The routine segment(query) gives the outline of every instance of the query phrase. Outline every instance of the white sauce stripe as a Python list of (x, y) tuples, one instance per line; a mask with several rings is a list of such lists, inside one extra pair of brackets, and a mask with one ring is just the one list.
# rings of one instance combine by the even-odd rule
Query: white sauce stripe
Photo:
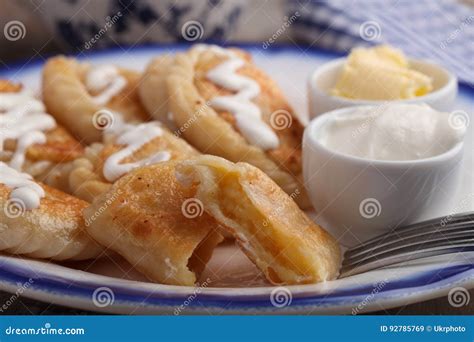
[(33, 180), (31, 176), (25, 173), (21, 173), (2, 162), (0, 162), (0, 183), (4, 184), (8, 187), (12, 189), (10, 196), (11, 199), (19, 200), (24, 205), (26, 210), (30, 210), (39, 207), (41, 198), (45, 197), (45, 193), (42, 187)]
[(120, 93), (124, 89), (127, 84), (127, 80), (122, 76), (120, 74), (118, 69), (112, 65), (103, 65), (99, 66), (95, 66), (88, 71), (85, 82), (86, 89), (94, 94), (93, 101), (98, 105), (106, 105), (112, 98)]
[(4, 144), (7, 139), (16, 140), (16, 148), (8, 164), (1, 162), (0, 182), (8, 186), (14, 188), (9, 198), (21, 200), (25, 205), (25, 209), (33, 209), (38, 207), (40, 203), (40, 198), (44, 197), (44, 192), (42, 188), (32, 180), (31, 176), (20, 172), (26, 159), (26, 152), (29, 146), (36, 144), (41, 144), (46, 142), (46, 134), (43, 132), (55, 128), (56, 123), (52, 116), (47, 114), (43, 103), (27, 93), (22, 92), (18, 93), (0, 93), (0, 126), (1, 130), (0, 141), (0, 151), (4, 152)]
[(124, 145), (126, 147), (108, 157), (105, 163), (103, 170), (104, 177), (109, 181), (112, 182), (127, 173), (138, 167), (152, 164), (169, 160), (171, 158), (171, 154), (167, 151), (160, 151), (154, 154), (149, 157), (133, 163), (121, 163), (125, 158), (129, 157), (143, 146), (157, 137), (161, 136), (163, 132), (161, 128), (157, 122), (151, 122), (137, 125), (125, 124), (120, 128), (115, 128), (114, 131), (119, 137), (116, 142), (117, 144)]
[[(277, 135), (270, 126), (265, 123), (262, 119), (262, 114), (260, 108), (255, 104), (251, 100), (258, 96), (261, 90), (259, 85), (255, 80), (237, 73), (238, 69), (245, 65), (245, 61), (231, 51), (215, 47), (210, 47), (211, 51), (224, 55), (229, 58), (208, 72), (206, 76), (210, 81), (223, 88), (236, 92), (236, 94), (227, 96), (219, 96), (211, 99), (210, 103), (213, 108), (227, 111), (233, 114), (236, 120), (236, 124), (240, 132), (249, 143), (265, 150), (276, 149), (279, 145), (279, 140)], [(205, 47), (199, 47), (199, 49), (205, 49)]]
[(17, 140), (17, 148), (9, 165), (20, 172), (24, 163), (27, 147), (33, 144), (46, 142), (46, 137), (43, 132), (51, 129), (56, 126), (55, 119), (44, 111), (46, 110), (42, 102), (25, 93), (0, 93), (0, 126), (2, 130), (0, 137), (0, 150), (3, 151), (4, 147), (4, 142), (9, 139)]

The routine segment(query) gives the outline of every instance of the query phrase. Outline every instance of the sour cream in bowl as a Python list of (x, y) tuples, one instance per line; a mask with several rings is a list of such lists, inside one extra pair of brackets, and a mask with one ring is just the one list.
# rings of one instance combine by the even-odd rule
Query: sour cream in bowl
[(401, 225), (415, 221), (430, 209), (445, 207), (457, 190), (463, 153), (463, 138), (467, 128), (454, 122), (450, 114), (437, 111), (424, 104), (383, 103), (377, 106), (363, 106), (349, 107), (329, 112), (314, 119), (306, 128), (303, 140), (303, 173), (308, 193), (320, 219), (344, 245), (351, 246)]

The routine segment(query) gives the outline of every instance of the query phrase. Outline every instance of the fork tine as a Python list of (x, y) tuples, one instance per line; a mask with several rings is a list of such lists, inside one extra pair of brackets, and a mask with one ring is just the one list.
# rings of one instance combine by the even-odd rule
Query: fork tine
[(448, 217), (441, 217), (397, 228), (390, 233), (381, 235), (346, 251), (342, 265), (340, 278), (403, 262), (431, 256), (468, 251), (474, 251), (474, 212), (469, 212)]
[(382, 258), (386, 255), (397, 253), (398, 250), (406, 251), (406, 248), (410, 248), (414, 250), (421, 250), (429, 248), (433, 246), (442, 245), (448, 246), (454, 243), (471, 239), (474, 239), (474, 230), (470, 230), (468, 231), (461, 231), (447, 235), (434, 235), (422, 240), (417, 237), (411, 239), (403, 240), (380, 249), (373, 249), (364, 254), (359, 255), (354, 257), (344, 258), (342, 265), (351, 265), (360, 263), (372, 258)]
[(394, 236), (398, 238), (411, 235), (418, 232), (427, 232), (440, 229), (440, 228), (448, 230), (452, 227), (456, 227), (465, 223), (468, 224), (474, 224), (474, 212), (452, 215), (448, 221), (446, 216), (437, 218), (412, 224), (404, 227), (399, 227), (388, 233), (384, 233), (348, 250), (346, 253), (347, 256), (354, 254), (356, 254), (369, 248), (377, 245), (384, 241), (388, 241)]
[(404, 244), (385, 250), (362, 256), (362, 257), (343, 261), (343, 266), (353, 266), (371, 262), (378, 259), (382, 259), (399, 254), (410, 252), (419, 252), (436, 247), (449, 247), (453, 245), (468, 243), (474, 244), (474, 235), (471, 233), (466, 236), (455, 236), (447, 238), (445, 237), (439, 237), (432, 240), (424, 241), (409, 241)]
[(461, 223), (449, 226), (442, 229), (434, 230), (430, 230), (420, 229), (420, 231), (414, 231), (404, 235), (395, 237), (391, 236), (391, 239), (377, 241), (376, 243), (372, 243), (364, 246), (364, 249), (350, 250), (346, 251), (345, 255), (345, 259), (349, 260), (363, 256), (363, 255), (389, 249), (402, 243), (405, 243), (409, 241), (419, 241), (422, 239), (428, 239), (438, 237), (438, 236), (447, 237), (463, 234), (467, 235), (469, 232), (474, 237), (474, 222), (472, 223)]
[(383, 259), (376, 259), (369, 262), (348, 266), (342, 266), (339, 278), (343, 278), (388, 266), (418, 259), (439, 255), (474, 251), (474, 242), (469, 243), (464, 243), (448, 246), (434, 247), (420, 251), (411, 251), (404, 253), (396, 253)]

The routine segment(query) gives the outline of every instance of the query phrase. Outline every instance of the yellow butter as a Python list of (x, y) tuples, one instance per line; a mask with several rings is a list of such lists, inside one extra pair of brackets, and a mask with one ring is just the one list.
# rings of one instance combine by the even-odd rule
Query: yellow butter
[(332, 95), (353, 99), (368, 100), (389, 100), (408, 99), (427, 94), (433, 89), (431, 78), (421, 73), (410, 68), (409, 64), (404, 54), (399, 50), (386, 45), (370, 48), (359, 48), (353, 49), (349, 55), (335, 86), (331, 91)]

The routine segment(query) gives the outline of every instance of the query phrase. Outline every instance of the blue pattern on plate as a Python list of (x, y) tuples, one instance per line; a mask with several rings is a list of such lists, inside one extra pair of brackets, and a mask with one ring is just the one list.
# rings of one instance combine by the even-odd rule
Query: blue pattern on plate
[[(379, 291), (375, 293), (373, 284), (353, 288), (349, 287), (342, 290), (305, 297), (293, 297), (292, 306), (316, 305), (321, 306), (335, 306), (349, 303), (356, 303), (370, 295), (373, 296), (371, 300), (375, 302), (379, 300), (395, 298), (399, 296), (409, 295), (408, 288), (412, 291), (416, 289), (442, 286), (446, 281), (449, 285), (456, 281), (469, 279), (474, 280), (474, 264), (467, 264), (426, 271), (417, 275), (390, 282)], [(32, 272), (30, 268), (22, 268), (15, 265), (10, 265), (5, 260), (0, 270), (0, 280), (15, 284), (28, 282), (30, 278), (34, 280), (29, 288), (69, 296), (77, 296), (88, 300), (92, 298), (94, 290), (104, 285), (102, 282), (87, 280), (75, 282), (71, 282), (67, 279), (44, 274), (40, 271)], [(204, 292), (193, 294), (197, 297), (187, 305), (190, 309), (204, 306), (220, 308), (224, 310), (240, 308), (274, 308), (268, 295), (229, 295), (223, 296), (208, 294)], [(189, 297), (189, 293), (178, 296), (171, 296), (166, 293), (162, 293), (157, 289), (149, 291), (134, 288), (132, 284), (128, 287), (105, 284), (113, 291), (115, 298), (115, 303), (136, 303), (141, 305), (178, 306)], [(398, 295), (393, 295), (398, 290)]]

